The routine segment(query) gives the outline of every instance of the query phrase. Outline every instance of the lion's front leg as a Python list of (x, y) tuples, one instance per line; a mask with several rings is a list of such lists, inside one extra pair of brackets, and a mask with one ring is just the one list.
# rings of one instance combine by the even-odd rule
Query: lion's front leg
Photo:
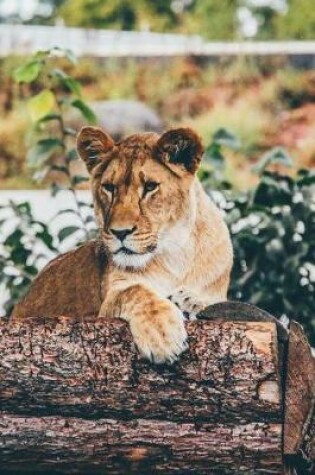
[(160, 298), (154, 291), (140, 284), (137, 284), (115, 293), (111, 299), (104, 302), (99, 315), (106, 316), (112, 316), (121, 318), (129, 322), (131, 331), (135, 342), (141, 354), (145, 357), (157, 363), (172, 362), (187, 348), (187, 335), (184, 324), (184, 318), (182, 312), (171, 302), (165, 299)]

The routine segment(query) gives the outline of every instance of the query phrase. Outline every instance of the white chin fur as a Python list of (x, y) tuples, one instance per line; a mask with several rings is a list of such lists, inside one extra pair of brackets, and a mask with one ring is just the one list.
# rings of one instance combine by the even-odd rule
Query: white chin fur
[(143, 269), (149, 262), (153, 257), (153, 253), (139, 254), (133, 254), (129, 255), (125, 254), (122, 252), (113, 255), (113, 261), (116, 266), (124, 269), (126, 268)]

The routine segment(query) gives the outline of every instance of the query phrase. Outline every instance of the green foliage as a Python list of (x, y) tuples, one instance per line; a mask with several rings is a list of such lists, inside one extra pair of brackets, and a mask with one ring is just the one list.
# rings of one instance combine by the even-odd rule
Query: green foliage
[[(313, 40), (315, 28), (315, 12), (313, 0), (292, 0), (261, 2), (250, 0), (112, 0), (39, 0), (32, 18), (24, 19), (18, 13), (9, 15), (6, 19), (12, 23), (53, 24), (61, 17), (68, 26), (125, 30), (148, 30), (162, 32), (172, 32), (190, 34), (197, 34), (209, 39), (220, 40), (232, 40), (239, 39), (242, 35), (238, 15), (241, 8), (247, 8), (256, 19), (258, 29), (255, 39), (262, 40), (288, 39)], [(30, 66), (25, 74), (36, 74), (36, 65)], [(45, 4), (46, 9), (41, 9), (41, 4)]]
[(288, 0), (287, 5), (288, 6), (287, 11), (274, 17), (273, 22), (275, 26), (275, 32), (276, 38), (287, 40), (291, 39), (304, 40), (314, 40), (315, 24), (315, 15), (314, 0)]
[(240, 27), (237, 16), (239, 8), (245, 6), (250, 9), (258, 23), (258, 30), (256, 38), (260, 40), (289, 39), (314, 39), (315, 23), (315, 12), (313, 0), (287, 0), (282, 8), (273, 3), (260, 5), (250, 0), (242, 0), (238, 1), (230, 0), (193, 0), (189, 1), (181, 0), (157, 0), (149, 2), (145, 0), (134, 1), (130, 0), (68, 0), (60, 2), (60, 7), (55, 10), (57, 16), (61, 16), (68, 25), (75, 26), (129, 30), (148, 28), (153, 31), (197, 34), (209, 39), (220, 40), (235, 40), (241, 37)]
[(240, 148), (241, 144), (239, 140), (232, 132), (225, 128), (220, 128), (212, 135), (212, 141), (206, 146), (202, 165), (198, 173), (199, 178), (203, 183), (205, 188), (209, 190), (214, 189), (218, 190), (225, 189), (230, 189), (232, 185), (225, 180), (225, 164), (224, 149), (238, 150)]
[(69, 0), (59, 9), (59, 13), (65, 20), (67, 25), (74, 26), (101, 28), (110, 28), (126, 30), (132, 30), (136, 28), (138, 23), (138, 11), (145, 6), (145, 2), (141, 0), (137, 2), (137, 7), (132, 0), (113, 0), (109, 1), (99, 0)]
[(8, 295), (4, 305), (4, 309), (8, 315), (17, 301), (21, 299), (26, 292), (31, 282), (46, 262), (57, 254), (57, 249), (55, 246), (54, 240), (46, 224), (35, 220), (30, 205), (26, 202), (19, 204), (10, 202), (8, 206), (0, 206), (0, 286), (8, 291)]
[(232, 0), (193, 0), (189, 2), (181, 1), (164, 0), (152, 1), (140, 0), (136, 2), (132, 0), (67, 0), (57, 12), (65, 21), (66, 25), (97, 28), (106, 28), (126, 30), (134, 30), (148, 28), (153, 31), (166, 32), (177, 32), (199, 34), (212, 39), (232, 39), (237, 37), (237, 25), (236, 14), (238, 3)]
[(249, 3), (250, 9), (252, 14), (256, 19), (256, 20), (260, 26), (258, 30), (257, 38), (260, 40), (274, 39), (275, 33), (274, 19), (277, 14), (276, 10), (270, 5), (259, 5)]
[(253, 303), (279, 317), (285, 315), (299, 321), (305, 328), (313, 345), (315, 345), (315, 265), (315, 172), (301, 170), (296, 179), (265, 171), (257, 187), (246, 194), (228, 197), (225, 205), (228, 223), (232, 234), (235, 260), (230, 291), (230, 298)]
[(281, 164), (286, 166), (291, 167), (293, 163), (291, 156), (286, 152), (286, 150), (281, 147), (275, 147), (275, 148), (265, 153), (261, 158), (257, 164), (253, 167), (253, 171), (254, 171), (261, 176), (265, 171), (269, 164)]
[[(41, 51), (37, 53), (29, 60), (14, 71), (13, 76), (17, 83), (34, 83), (43, 85), (42, 90), (30, 96), (27, 100), (27, 108), (33, 124), (32, 139), (27, 156), (28, 163), (34, 170), (39, 169), (44, 170), (41, 178), (53, 171), (58, 173), (63, 186), (56, 187), (53, 183), (54, 194), (60, 189), (66, 189), (72, 192), (77, 204), (76, 186), (85, 180), (85, 177), (80, 177), (72, 174), (70, 164), (78, 158), (75, 149), (75, 131), (67, 126), (65, 116), (72, 109), (78, 109), (87, 123), (96, 123), (96, 116), (82, 98), (80, 83), (61, 68), (59, 63), (61, 59), (67, 63), (75, 64), (76, 60), (70, 51), (56, 48), (48, 51)], [(79, 205), (77, 211), (81, 217)], [(81, 224), (85, 225), (83, 216)]]
[(29, 83), (34, 81), (38, 76), (40, 72), (41, 66), (39, 61), (37, 60), (33, 60), (21, 66), (14, 71), (14, 78), (16, 82), (24, 82)]
[(259, 25), (256, 38), (260, 40), (295, 40), (314, 40), (315, 22), (314, 0), (286, 0), (284, 8), (280, 8), (275, 4), (273, 5), (271, 1), (269, 5), (260, 5), (250, 0), (246, 3), (257, 20)]
[[(256, 187), (246, 192), (237, 192), (225, 178), (226, 160), (225, 155), (228, 150), (238, 150), (241, 146), (240, 140), (229, 130), (221, 128), (213, 134), (212, 139), (206, 149), (203, 163), (199, 176), (206, 190), (225, 212), (232, 237), (235, 254), (235, 260), (230, 291), (230, 298), (251, 302), (279, 317), (284, 315), (294, 318), (303, 324), (314, 346), (315, 343), (315, 303), (314, 299), (315, 281), (315, 175), (313, 171), (301, 170), (295, 177), (270, 171), (271, 167), (285, 167), (291, 165), (292, 160), (285, 150), (276, 148), (265, 154), (253, 169), (258, 174)], [(36, 78), (22, 68), (15, 75), (17, 81), (37, 81), (42, 74), (47, 79), (41, 92), (37, 90), (28, 100), (28, 104), (34, 104), (34, 97), (44, 98), (38, 102), (33, 120), (33, 140), (28, 155), (29, 164), (39, 171), (52, 171), (58, 176), (52, 187), (53, 196), (65, 189), (73, 196), (74, 207), (67, 207), (58, 212), (56, 218), (63, 216), (75, 218), (53, 234), (50, 227), (35, 220), (28, 203), (17, 205), (13, 203), (0, 209), (0, 274), (0, 284), (10, 292), (5, 306), (7, 313), (26, 291), (31, 281), (46, 262), (58, 252), (63, 242), (72, 237), (75, 243), (88, 239), (95, 233), (95, 224), (91, 209), (78, 198), (77, 186), (86, 181), (86, 177), (73, 172), (71, 166), (77, 159), (74, 143), (74, 133), (65, 122), (65, 112), (70, 108), (78, 108), (87, 120), (95, 120), (82, 98), (80, 86), (68, 73), (56, 67), (51, 51), (35, 57), (39, 60), (40, 70)]]
[[(278, 148), (272, 150), (261, 158), (255, 168), (260, 177), (257, 186), (247, 192), (237, 192), (221, 179), (225, 163), (221, 145), (214, 140), (207, 149), (216, 145), (221, 158), (219, 163), (220, 175), (214, 170), (208, 175), (201, 176), (204, 186), (220, 207), (225, 211), (232, 238), (235, 256), (229, 298), (252, 303), (268, 311), (277, 317), (286, 316), (300, 322), (308, 333), (311, 343), (315, 346), (315, 264), (315, 171), (301, 170), (295, 178), (266, 170), (270, 165), (277, 164), (291, 165), (291, 159), (286, 152)], [(214, 194), (212, 190), (223, 189), (222, 194)]]
[(193, 34), (197, 34), (212, 40), (235, 40), (240, 36), (237, 18), (237, 12), (240, 2), (233, 0), (194, 0), (183, 15), (183, 30)]
[(37, 172), (37, 177), (43, 178), (52, 171), (57, 177), (51, 188), (52, 196), (66, 190), (72, 197), (73, 207), (59, 210), (54, 220), (63, 215), (67, 214), (75, 224), (61, 228), (54, 239), (50, 227), (34, 219), (29, 203), (16, 204), (12, 202), (0, 209), (3, 216), (0, 220), (0, 247), (3, 251), (0, 258), (0, 285), (9, 291), (9, 296), (5, 304), (5, 311), (10, 312), (14, 304), (23, 296), (34, 277), (48, 260), (56, 254), (64, 240), (72, 236), (76, 243), (93, 237), (95, 233), (95, 224), (90, 207), (79, 199), (77, 186), (86, 181), (87, 177), (72, 172), (71, 164), (78, 159), (75, 148), (75, 132), (65, 124), (65, 115), (70, 108), (77, 108), (88, 123), (96, 123), (94, 114), (82, 98), (80, 84), (74, 79), (62, 70), (55, 67), (60, 55), (66, 56), (69, 62), (73, 62), (72, 53), (55, 49), (51, 51), (37, 53), (32, 59), (16, 69), (13, 75), (17, 83), (33, 83), (41, 77), (42, 83), (47, 86), (27, 99), (27, 105), (32, 121), (32, 140), (27, 155), (28, 165)]

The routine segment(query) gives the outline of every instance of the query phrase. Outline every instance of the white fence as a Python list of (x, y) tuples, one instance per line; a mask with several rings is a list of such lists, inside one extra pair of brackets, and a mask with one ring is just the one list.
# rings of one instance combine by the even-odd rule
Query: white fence
[(20, 54), (29, 54), (41, 49), (49, 49), (56, 46), (70, 49), (78, 56), (92, 56), (101, 58), (134, 56), (134, 57), (192, 55), (206, 56), (237, 55), (315, 55), (315, 41), (252, 42), (248, 41), (240, 42), (206, 42), (200, 36), (151, 33), (153, 32), (134, 32), (71, 28), (60, 25), (54, 26), (12, 25), (1, 24), (0, 29), (0, 56), (6, 56), (11, 53)]

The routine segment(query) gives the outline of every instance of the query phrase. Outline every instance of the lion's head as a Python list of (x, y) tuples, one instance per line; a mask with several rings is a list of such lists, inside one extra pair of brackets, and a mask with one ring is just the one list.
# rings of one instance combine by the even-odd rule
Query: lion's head
[(191, 129), (181, 128), (168, 131), (161, 136), (151, 133), (133, 135), (117, 143), (101, 129), (93, 127), (84, 127), (78, 135), (77, 145), (80, 156), (85, 162), (91, 178), (95, 210), (104, 241), (112, 256), (115, 265), (125, 268), (143, 268), (170, 243), (170, 240), (180, 242), (184, 237), (191, 206), (192, 195), (191, 190), (195, 175), (202, 157), (203, 149), (199, 138)]

